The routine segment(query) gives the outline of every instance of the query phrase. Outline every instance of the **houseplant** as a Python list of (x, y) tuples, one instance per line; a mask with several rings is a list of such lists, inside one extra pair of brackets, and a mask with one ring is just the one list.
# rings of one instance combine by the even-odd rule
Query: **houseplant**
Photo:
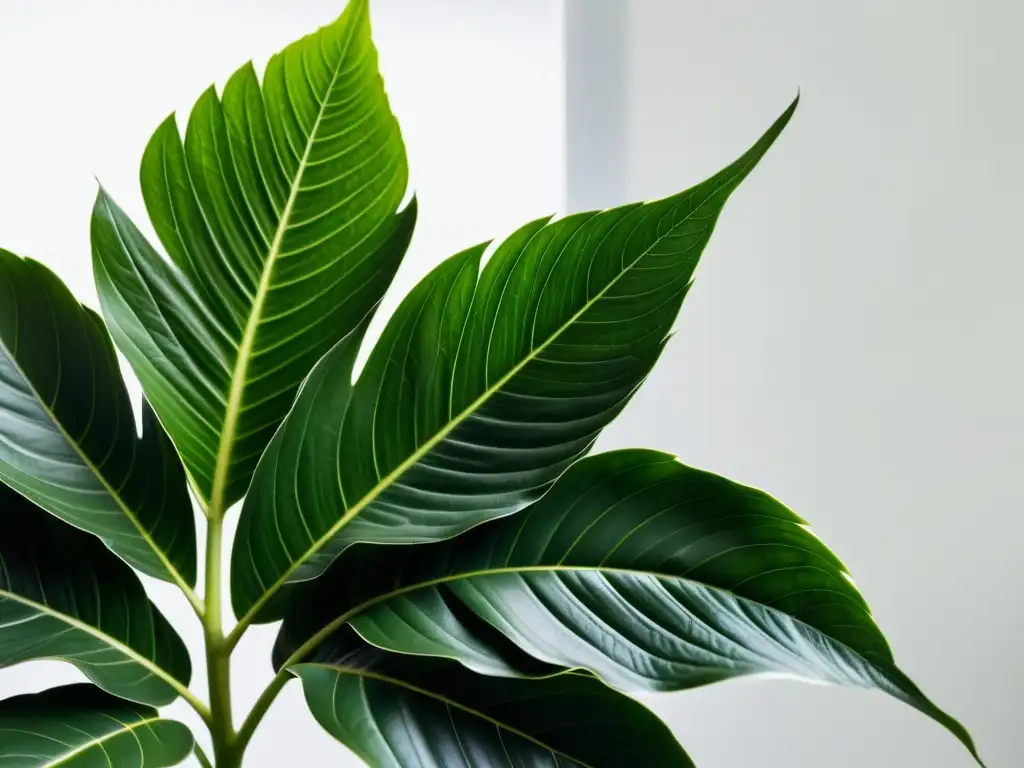
[[(622, 409), (658, 359), (722, 206), (783, 130), (796, 103), (740, 159), (707, 181), (663, 201), (528, 223), (492, 250), (477, 245), (444, 261), (406, 297), (355, 376), (366, 325), (400, 263), (416, 221), (416, 201), (404, 205), (408, 173), (401, 137), (378, 74), (365, 0), (354, 0), (339, 20), (272, 58), (261, 80), (250, 65), (198, 99), (183, 138), (173, 117), (160, 125), (143, 156), (141, 178), (147, 210), (169, 261), (152, 247), (103, 189), (93, 211), (92, 246), (102, 317), (81, 306), (48, 269), (3, 251), (0, 270), (0, 666), (46, 656), (68, 659), (92, 682), (0, 701), (0, 764), (174, 764), (194, 751), (206, 765), (239, 766), (253, 732), (283, 686), (297, 678), (316, 720), (371, 765), (691, 765), (669, 732), (621, 690), (680, 690), (744, 674), (783, 672), (818, 681), (882, 689), (934, 717), (974, 751), (968, 735), (903, 676), (841, 562), (790, 511), (769, 496), (647, 450), (586, 455), (601, 429)], [(234, 717), (230, 684), (230, 654), (251, 624), (280, 621), (272, 680), (250, 714)], [(190, 692), (191, 661), (179, 636), (151, 603), (130, 567), (180, 587), (205, 629), (208, 698)], [(182, 696), (209, 726), (211, 751), (200, 751), (187, 728), (156, 711)], [(113, 345), (127, 358), (145, 393), (139, 437)], [(227, 568), (223, 521), (239, 501), (239, 525)], [(199, 568), (191, 489), (206, 530), (205, 565)], [(224, 625), (226, 586), (237, 623)]]

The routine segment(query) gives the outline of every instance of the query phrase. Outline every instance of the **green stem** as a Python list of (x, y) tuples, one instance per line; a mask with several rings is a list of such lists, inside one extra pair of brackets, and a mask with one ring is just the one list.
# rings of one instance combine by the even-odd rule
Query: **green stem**
[(222, 623), (222, 565), (223, 511), (211, 505), (208, 523), (208, 533), (206, 557), (206, 571), (204, 625), (206, 647), (210, 709), (211, 716), (209, 723), (213, 745), (213, 757), (216, 768), (236, 768), (241, 765), (241, 753), (235, 749), (235, 734), (233, 726), (230, 679), (231, 652), (225, 641)]
[(203, 768), (213, 768), (213, 765), (200, 745), (196, 742), (194, 749), (194, 753), (196, 758), (202, 767)]
[(240, 754), (244, 751), (253, 734), (274, 701), (286, 684), (293, 677), (290, 671), (291, 666), (300, 662), (323, 641), (351, 618), (357, 615), (374, 602), (372, 600), (361, 604), (345, 613), (316, 633), (286, 659), (271, 682), (260, 696), (239, 730), (236, 743)]
[(286, 669), (282, 669), (274, 678), (257, 700), (238, 732), (235, 746), (239, 755), (243, 754), (256, 729), (280, 692), (292, 677)]

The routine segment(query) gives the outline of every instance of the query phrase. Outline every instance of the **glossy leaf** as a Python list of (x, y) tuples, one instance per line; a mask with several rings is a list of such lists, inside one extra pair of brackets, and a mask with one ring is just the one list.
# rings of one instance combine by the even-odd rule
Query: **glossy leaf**
[(56, 276), (40, 264), (0, 249), (0, 479), (60, 518), (103, 539), (114, 552), (148, 575), (192, 586), (196, 577), (196, 541), (194, 515), (181, 463), (152, 412), (144, 406), (142, 438), (137, 437), (135, 418), (111, 341), (99, 317), (78, 303)]
[(78, 684), (15, 697), (0, 701), (0, 768), (43, 768), (59, 766), (70, 768), (163, 768), (179, 764), (192, 753), (194, 737), (186, 726), (176, 721), (161, 718), (155, 709), (122, 700), (88, 684)]
[(181, 455), (199, 493), (207, 503), (221, 511), (243, 495), (261, 453), (290, 406), (299, 383), (327, 350), (371, 313), (389, 285), (411, 235), (416, 206), (396, 214), (407, 185), (407, 166), (400, 133), (384, 92), (371, 39), (366, 0), (354, 0), (336, 22), (292, 44), (270, 60), (261, 85), (250, 63), (230, 77), (220, 97), (211, 86), (194, 107), (182, 142), (173, 115), (159, 128), (146, 149), (141, 172), (143, 194), (151, 221), (173, 263), (166, 263), (112, 199), (101, 190), (93, 213), (92, 234), (95, 274), (104, 316)]
[[(305, 591), (285, 623), (276, 651), (278, 664), (291, 665), (317, 650), (320, 638), (347, 621), (372, 644), (404, 653), (451, 657), (493, 675), (519, 674), (489, 634), (495, 631), (538, 660), (564, 668), (584, 668), (620, 688), (664, 691), (679, 690), (749, 674), (785, 673), (809, 680), (881, 690), (935, 718), (974, 751), (966, 730), (938, 708), (896, 667), (886, 641), (840, 561), (807, 528), (805, 522), (768, 495), (678, 463), (673, 457), (653, 451), (627, 450), (586, 458), (568, 470), (542, 499), (520, 514), (484, 525), (453, 540), (419, 547), (360, 547), (346, 552), (325, 576)], [(486, 622), (487, 633), (459, 618), (459, 610)]]
[(619, 412), (656, 362), (688, 287), (696, 264), (725, 202), (783, 130), (796, 106), (796, 101), (745, 155), (708, 181), (664, 201), (529, 223), (501, 244), (480, 274), (481, 245), (447, 260), (413, 290), (389, 322), (357, 382), (350, 382), (358, 338), (343, 341), (312, 371), (292, 411), (261, 462), (240, 521), (232, 577), (233, 606), (245, 619), (270, 620), (281, 614), (270, 599), (285, 585), (317, 577), (342, 550), (356, 542), (411, 543), (445, 539), (487, 520), (512, 513), (542, 494), (566, 467), (589, 449), (601, 429)]
[(192, 670), (187, 650), (172, 627), (148, 599), (138, 577), (96, 539), (57, 520), (10, 489), (0, 486), (0, 668), (35, 659), (53, 658), (67, 660), (103, 689), (123, 698), (159, 706), (170, 703), (189, 682)]
[(690, 768), (693, 764), (667, 728), (645, 707), (588, 676), (570, 673), (537, 680), (507, 679), (477, 675), (453, 662), (391, 654), (361, 642), (350, 631), (322, 650), (320, 662), (299, 665), (294, 671), (302, 680), (308, 705), (322, 726), (374, 768), (490, 768), (500, 766), (515, 768), (619, 768), (632, 765), (647, 768)]

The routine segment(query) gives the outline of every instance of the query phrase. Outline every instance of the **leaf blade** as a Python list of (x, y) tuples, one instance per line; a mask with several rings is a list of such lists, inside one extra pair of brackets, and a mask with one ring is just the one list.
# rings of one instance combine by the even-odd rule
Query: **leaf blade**
[[(766, 494), (682, 465), (670, 455), (629, 449), (583, 459), (566, 472), (540, 501), (514, 516), (485, 524), (453, 540), (417, 547), (364, 547), (351, 550), (301, 597), (305, 612), (290, 612), (275, 650), (276, 663), (287, 665), (312, 652), (335, 629), (349, 623), (370, 643), (392, 651), (457, 659), (479, 671), (502, 676), (522, 674), (493, 634), (543, 663), (562, 668), (585, 668), (623, 690), (677, 691), (744, 675), (784, 672), (808, 680), (880, 690), (935, 718), (977, 756), (968, 731), (937, 707), (897, 668), (886, 641), (841, 562), (807, 529), (804, 521)], [(462, 620), (449, 608), (454, 603), (487, 625), (484, 631)], [(393, 573), (393, 583), (380, 585), (358, 575)]]
[(339, 553), (356, 542), (421, 543), (450, 537), (487, 520), (510, 514), (540, 496), (567, 466), (589, 450), (600, 430), (621, 410), (657, 360), (722, 205), (784, 129), (796, 106), (795, 101), (748, 152), (713, 178), (681, 194), (653, 203), (530, 223), (503, 242), (478, 276), (483, 245), (456, 255), (437, 268), (409, 294), (383, 332), (357, 382), (351, 382), (358, 337), (338, 344), (313, 370), (283, 426), (267, 449), (244, 507), (236, 540), (242, 555), (233, 562), (232, 603), (242, 622), (274, 620), (281, 610), (270, 602), (285, 587), (318, 576)]
[(96, 539), (57, 520), (10, 489), (0, 485), (0, 668), (36, 659), (55, 658), (70, 662), (101, 688), (123, 698), (157, 706), (168, 704), (187, 688), (191, 673), (191, 661), (182, 640), (147, 597), (138, 577)]
[(144, 403), (142, 437), (136, 436), (134, 415), (111, 341), (100, 319), (77, 301), (55, 275), (40, 264), (0, 249), (0, 396), (0, 479), (65, 521), (100, 537), (118, 555), (150, 576), (192, 587), (196, 578), (196, 544), (194, 516), (182, 466), (149, 406)]
[(260, 454), (286, 412), (301, 381), (318, 358), (374, 310), (392, 278), (408, 244), (416, 213), (415, 201), (399, 212), (408, 177), (403, 142), (378, 74), (366, 0), (353, 0), (337, 21), (285, 48), (270, 60), (262, 86), (250, 63), (231, 76), (220, 98), (212, 87), (197, 101), (182, 142), (172, 115), (155, 133), (144, 155), (141, 176), (146, 208), (171, 262), (166, 264), (121, 209), (100, 189), (93, 215), (93, 262), (102, 307), (113, 333), (174, 440), (201, 498), (220, 511), (242, 497)]
[(179, 764), (193, 751), (194, 738), (186, 726), (175, 721), (161, 718), (155, 709), (124, 701), (86, 683), (51, 689), (35, 694), (16, 696), (0, 702), (0, 764), (8, 768), (47, 768), (53, 766), (93, 766), (98, 763), (121, 766), (135, 765), (162, 768)]
[(506, 764), (534, 768), (571, 765), (577, 768), (599, 768), (632, 764), (661, 768), (692, 768), (693, 764), (663, 723), (644, 707), (587, 676), (565, 674), (539, 680), (510, 680), (476, 675), (454, 663), (389, 654), (360, 642), (354, 635), (338, 641), (324, 661), (296, 666), (295, 673), (302, 680), (307, 702), (316, 719), (330, 733), (375, 768), (401, 768), (414, 764), (425, 767), (466, 768)]

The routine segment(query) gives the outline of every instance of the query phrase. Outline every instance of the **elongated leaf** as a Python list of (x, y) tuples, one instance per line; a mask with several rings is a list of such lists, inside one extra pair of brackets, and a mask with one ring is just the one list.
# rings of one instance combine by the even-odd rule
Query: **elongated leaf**
[(96, 539), (61, 522), (6, 487), (0, 485), (0, 668), (34, 659), (57, 658), (71, 662), (101, 688), (120, 697), (158, 706), (168, 704), (178, 696), (175, 686), (187, 687), (192, 672), (187, 650), (176, 632), (148, 599), (138, 577)]
[(413, 543), (448, 538), (484, 521), (509, 514), (539, 496), (569, 464), (589, 449), (601, 429), (620, 411), (656, 361), (687, 290), (694, 268), (725, 202), (782, 131), (796, 107), (796, 101), (751, 149), (721, 173), (685, 192), (659, 202), (530, 223), (504, 241), (479, 274), (482, 246), (450, 258), (413, 290), (390, 321), (356, 384), (350, 383), (356, 340), (340, 343), (311, 373), (291, 414), (264, 456), (242, 513), (233, 563), (232, 594), (236, 614), (268, 621), (281, 613), (270, 600), (283, 586), (318, 576), (343, 549), (356, 542)]
[(0, 768), (41, 768), (60, 766), (71, 768), (98, 768), (103, 765), (121, 768), (164, 768), (178, 764), (190, 755), (194, 746), (193, 736), (186, 726), (176, 721), (161, 718), (155, 709), (119, 699), (91, 685), (80, 684), (51, 689), (37, 694), (23, 695), (0, 701)]
[(60, 518), (103, 539), (111, 549), (141, 571), (155, 577), (192, 586), (196, 577), (196, 542), (194, 517), (181, 463), (151, 411), (145, 406), (142, 438), (137, 437), (135, 419), (111, 341), (99, 317), (79, 304), (57, 277), (40, 264), (0, 249), (0, 479)]
[(690, 768), (693, 764), (664, 724), (640, 704), (605, 686), (593, 677), (570, 673), (537, 680), (505, 679), (477, 675), (453, 662), (391, 654), (363, 643), (350, 630), (321, 651), (321, 661), (296, 666), (311, 711), (324, 728), (374, 768), (491, 768), (502, 765), (512, 768), (619, 768), (632, 765), (647, 768)]
[(336, 22), (293, 44), (270, 60), (261, 85), (251, 63), (232, 75), (220, 97), (212, 87), (195, 104), (183, 143), (172, 115), (153, 135), (142, 162), (142, 188), (149, 216), (173, 264), (164, 262), (119, 207), (101, 190), (93, 213), (92, 236), (95, 274), (103, 311), (113, 334), (174, 441), (201, 496), (219, 511), (242, 496), (264, 447), (292, 403), (296, 389), (317, 360), (373, 310), (388, 287), (411, 235), (416, 206), (395, 215), (407, 185), (407, 165), (398, 126), (385, 96), (371, 39), (366, 0), (354, 0)]
[(345, 620), (374, 645), (401, 652), (452, 657), (495, 675), (517, 674), (504, 650), (453, 610), (469, 611), (534, 658), (556, 666), (588, 669), (614, 685), (627, 689), (678, 690), (748, 674), (776, 672), (839, 685), (879, 689), (915, 707), (950, 729), (973, 753), (972, 741), (962, 726), (932, 704), (896, 666), (885, 640), (839, 560), (806, 527), (804, 521), (766, 494), (680, 464), (671, 455), (632, 449), (586, 458), (568, 470), (543, 499), (517, 515), (484, 525), (453, 540), (419, 547), (360, 547), (346, 552), (324, 578), (312, 584), (286, 622), (276, 649), (277, 664), (290, 665), (316, 649), (318, 639)]

